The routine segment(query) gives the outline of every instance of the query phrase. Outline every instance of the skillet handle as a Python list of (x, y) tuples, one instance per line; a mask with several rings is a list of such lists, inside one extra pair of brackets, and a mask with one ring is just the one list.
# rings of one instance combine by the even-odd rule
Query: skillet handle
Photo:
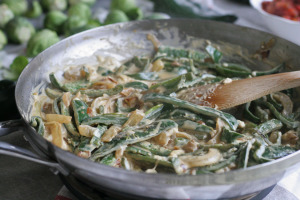
[[(49, 167), (55, 171), (57, 171), (66, 176), (70, 173), (69, 172), (63, 168), (56, 162), (49, 159), (43, 158), (42, 158), (36, 154), (24, 148), (19, 147), (5, 142), (0, 141), (0, 154), (16, 157), (31, 161), (48, 166)], [(19, 119), (20, 120), (15, 120), (0, 122), (0, 137), (20, 130), (23, 128), (24, 130), (24, 124), (23, 120)]]
[(23, 128), (24, 128), (24, 123), (22, 119), (16, 119), (18, 120), (13, 120), (0, 122), (0, 137), (20, 130)]

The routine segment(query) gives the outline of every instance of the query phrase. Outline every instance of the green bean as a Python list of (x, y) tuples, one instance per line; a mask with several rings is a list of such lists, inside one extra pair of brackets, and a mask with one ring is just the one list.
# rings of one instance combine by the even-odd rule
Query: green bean
[(123, 104), (124, 98), (118, 98), (116, 103), (117, 107), (117, 111), (118, 113), (123, 112), (128, 113), (133, 111), (137, 109), (134, 107), (130, 108), (132, 107), (128, 108), (123, 106)]
[(215, 63), (219, 63), (219, 61), (220, 61), (222, 57), (222, 53), (216, 49), (216, 48), (211, 45), (207, 45), (205, 49), (210, 56), (214, 62)]
[(124, 169), (128, 170), (132, 170), (131, 164), (129, 162), (127, 158), (123, 156), (121, 160), (121, 165)]
[(50, 81), (52, 85), (53, 86), (58, 89), (60, 89), (64, 91), (65, 91), (63, 88), (63, 84), (59, 82), (54, 74), (55, 73), (50, 73), (49, 76)]
[(240, 168), (245, 168), (243, 169), (247, 168), (249, 162), (250, 156), (250, 151), (252, 147), (254, 140), (249, 140), (245, 143), (242, 143), (240, 146), (239, 152), (237, 160), (237, 167)]
[(274, 145), (272, 146), (267, 146), (265, 149), (264, 154), (263, 152), (262, 157), (269, 159), (277, 159), (288, 155), (297, 151), (295, 148), (288, 146), (278, 146)]
[(283, 105), (279, 103), (275, 100), (273, 96), (275, 94), (271, 94), (267, 96), (268, 103), (269, 101), (277, 110), (281, 111), (283, 109)]
[(48, 87), (48, 88), (45, 89), (45, 91), (48, 97), (52, 99), (54, 99), (62, 96), (63, 93), (60, 91), (53, 89), (52, 89)]
[(131, 74), (127, 74), (127, 76), (131, 77), (138, 80), (157, 80), (159, 78), (156, 72), (139, 72), (141, 73)]
[(107, 126), (104, 126), (98, 125), (97, 128), (99, 131), (99, 136), (97, 137), (101, 138), (104, 133), (107, 129)]
[(134, 144), (145, 149), (155, 155), (165, 156), (169, 156), (171, 152), (172, 151), (168, 149), (160, 146), (158, 145), (153, 144), (147, 141), (144, 141)]
[(178, 49), (176, 48), (170, 47), (160, 46), (156, 55), (155, 56), (155, 57), (162, 56), (173, 58), (189, 58), (195, 60), (193, 61), (203, 62), (207, 56), (205, 53), (193, 50)]
[(156, 118), (161, 114), (164, 107), (164, 105), (163, 104), (159, 104), (155, 106), (154, 106), (145, 112), (145, 116), (144, 116), (143, 120), (152, 120)]
[(215, 70), (216, 72), (222, 76), (227, 77), (246, 77), (250, 76), (252, 72), (251, 71), (249, 68), (243, 65), (231, 63), (221, 63), (223, 64), (219, 64), (209, 65), (211, 66), (210, 68)]
[(214, 144), (212, 145), (200, 145), (199, 148), (201, 151), (204, 150), (209, 150), (210, 148), (214, 148), (219, 150), (221, 151), (225, 151), (223, 152), (227, 151), (232, 148), (236, 146), (233, 144)]
[(190, 133), (200, 140), (202, 140), (206, 139), (211, 135), (214, 133), (214, 129), (212, 127), (201, 124), (188, 120), (175, 120), (175, 121), (178, 125), (179, 129), (184, 131)]
[(255, 76), (259, 76), (273, 74), (278, 73), (285, 67), (285, 63), (282, 63), (275, 67), (270, 70), (262, 71), (256, 71), (252, 72), (252, 75)]
[(225, 113), (209, 107), (201, 106), (194, 104), (190, 103), (190, 102), (171, 97), (159, 94), (151, 93), (147, 94), (143, 96), (145, 102), (150, 101), (168, 103), (172, 104), (181, 108), (187, 109), (196, 113), (205, 115), (211, 117), (217, 118), (218, 117), (225, 121), (230, 127), (232, 130), (236, 130), (238, 123), (235, 117), (227, 113)]
[(257, 128), (258, 133), (264, 136), (265, 137), (268, 135), (266, 134), (273, 132), (271, 131), (279, 130), (282, 126), (282, 125), (281, 121), (276, 119), (272, 119), (272, 120), (267, 121), (259, 125)]
[(163, 132), (170, 130), (172, 128), (177, 127), (177, 125), (174, 121), (170, 120), (158, 120), (149, 125), (144, 126), (146, 127), (137, 128), (133, 128), (125, 130), (125, 128), (120, 134), (119, 132), (119, 136), (114, 137), (110, 142), (106, 143), (105, 143), (97, 150), (93, 154), (91, 159), (94, 160), (100, 157), (102, 157), (116, 150), (121, 146), (123, 145), (132, 144), (143, 141), (147, 140), (158, 135)]
[(251, 102), (247, 102), (245, 105), (244, 115), (245, 117), (246, 118), (251, 121), (255, 123), (260, 123), (260, 118), (259, 118), (253, 114), (250, 110), (250, 108)]
[(114, 124), (123, 125), (128, 119), (129, 118), (124, 115), (120, 114), (103, 114), (92, 117), (86, 118), (85, 119), (81, 121), (83, 125), (96, 125), (101, 124), (110, 125)]
[(181, 75), (179, 76), (178, 76), (174, 78), (169, 79), (165, 81), (152, 85), (149, 89), (152, 90), (157, 89), (155, 88), (161, 87), (165, 88), (168, 92), (169, 93), (171, 93), (178, 90), (181, 86), (185, 80), (185, 75)]
[(74, 151), (84, 151), (91, 152), (95, 149), (99, 147), (102, 143), (99, 137), (93, 136), (92, 138), (86, 137), (81, 137), (81, 140), (76, 150)]
[(251, 75), (254, 76), (259, 76), (266, 75), (270, 74), (277, 73), (284, 67), (284, 64), (281, 64), (274, 68), (270, 70), (264, 71), (253, 71), (253, 72), (247, 67), (243, 65), (231, 63), (224, 63), (222, 64), (217, 64), (209, 65), (209, 68), (216, 70), (220, 75), (227, 77), (247, 77)]
[(88, 107), (85, 102), (82, 101), (77, 99), (73, 99), (72, 101), (72, 105), (74, 113), (74, 116), (77, 127), (86, 119), (89, 119), (89, 115), (87, 113), (87, 109)]
[[(270, 95), (270, 97), (274, 97), (271, 99), (274, 99), (275, 102), (269, 102), (272, 103), (274, 105), (277, 110), (281, 112), (282, 115), (286, 117), (293, 116), (293, 100), (292, 102), (291, 97), (286, 94), (282, 92), (277, 92), (275, 93)], [(276, 102), (277, 104), (274, 103)]]
[(234, 163), (237, 157), (238, 156), (234, 155), (229, 158), (225, 160), (221, 161), (218, 163), (205, 167), (200, 167), (196, 168), (196, 174), (204, 174), (217, 171), (218, 170), (219, 170), (228, 166), (232, 163)]
[(35, 127), (35, 130), (36, 128), (38, 134), (42, 136), (44, 135), (45, 129), (44, 123), (41, 117), (37, 116), (33, 116), (31, 119), (31, 126)]
[(263, 155), (266, 149), (267, 144), (263, 141), (264, 140), (260, 138), (256, 138), (256, 140), (254, 144), (255, 144), (256, 148), (253, 154), (253, 158), (259, 163), (268, 162), (274, 160), (271, 158), (263, 157)]
[(80, 80), (78, 81), (65, 83), (63, 86), (63, 90), (66, 91), (68, 91), (72, 93), (76, 93), (79, 90), (83, 88), (86, 88), (90, 86), (91, 84), (91, 83), (85, 80)]
[(271, 103), (265, 101), (259, 100), (254, 101), (260, 105), (262, 105), (270, 109), (270, 110), (275, 117), (283, 123), (289, 128), (295, 128), (299, 126), (299, 121), (295, 121), (284, 116), (279, 112), (276, 109)]
[(115, 95), (119, 93), (123, 90), (123, 86), (121, 85), (116, 85), (114, 88), (110, 89), (92, 89), (80, 90), (81, 94), (84, 94), (92, 98), (100, 97), (104, 95), (105, 94), (109, 95), (110, 96)]
[(75, 152), (82, 151), (91, 151), (91, 147), (89, 146), (90, 140), (90, 138), (86, 137), (82, 137), (80, 143), (78, 145), (77, 150), (76, 148)]
[(59, 98), (55, 98), (53, 102), (52, 106), (54, 113), (58, 114), (62, 114), (61, 113), (59, 109), (59, 102), (61, 101), (62, 97), (57, 97)]
[(171, 119), (184, 119), (194, 121), (201, 121), (205, 120), (201, 116), (187, 110), (183, 109), (173, 109), (163, 113), (162, 114), (160, 117), (162, 119), (166, 118)]
[(109, 154), (103, 158), (100, 162), (102, 164), (110, 166), (117, 166), (118, 161), (115, 157), (114, 154), (110, 153), (112, 154)]
[[(80, 136), (80, 135), (77, 130), (73, 123), (71, 122), (69, 123), (64, 123), (64, 125), (66, 128), (68, 132), (75, 136)], [(60, 102), (60, 107), (61, 113), (62, 115), (71, 116), (69, 110), (69, 108), (62, 102)]]
[(258, 118), (260, 118), (261, 123), (262, 122), (265, 122), (269, 120), (269, 116), (268, 112), (263, 109), (259, 106), (256, 106), (255, 109), (255, 113)]
[(75, 81), (77, 82), (71, 82), (63, 84), (60, 82), (58, 80), (55, 76), (54, 73), (50, 73), (49, 78), (51, 82), (54, 87), (63, 91), (68, 92), (74, 93), (78, 91), (79, 89), (88, 87), (91, 84), (85, 80)]
[(227, 143), (232, 143), (237, 139), (245, 136), (241, 134), (234, 131), (229, 130), (225, 128), (224, 128), (221, 135), (221, 140)]
[[(143, 165), (147, 165), (149, 162), (149, 164), (153, 164), (153, 167), (156, 163), (158, 166), (162, 166), (166, 167), (171, 168), (173, 167), (172, 163), (167, 160), (159, 159), (156, 158), (152, 156), (139, 154), (128, 152), (127, 155), (132, 159), (136, 161), (141, 161)], [(165, 157), (166, 159), (168, 158), (166, 157)]]
[(177, 91), (184, 88), (191, 87), (197, 84), (204, 84), (204, 82), (203, 81), (206, 76), (197, 77), (192, 73), (188, 73), (169, 79), (165, 81), (152, 85), (149, 89), (149, 90), (153, 90), (157, 88), (162, 88), (166, 91), (164, 91), (165, 94), (169, 94)]
[(142, 70), (146, 68), (146, 65), (147, 67), (150, 63), (150, 59), (145, 57), (140, 57), (134, 56), (131, 60), (127, 61), (124, 65), (128, 67), (130, 67), (131, 64), (134, 64), (136, 67), (141, 69)]
[(126, 148), (126, 152), (134, 153), (135, 154), (139, 154), (147, 156), (151, 156), (152, 154), (150, 151), (144, 148), (139, 146), (133, 145), (134, 146), (129, 146)]
[(149, 89), (148, 85), (142, 82), (134, 81), (135, 82), (130, 82), (125, 84), (124, 86), (125, 88), (129, 88), (131, 87), (136, 89), (147, 90)]

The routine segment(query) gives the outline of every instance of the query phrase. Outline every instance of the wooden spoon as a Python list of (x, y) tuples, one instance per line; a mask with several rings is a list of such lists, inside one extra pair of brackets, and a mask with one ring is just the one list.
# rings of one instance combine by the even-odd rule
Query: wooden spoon
[(201, 105), (212, 107), (221, 110), (233, 107), (254, 100), (271, 93), (276, 92), (283, 90), (300, 86), (300, 71), (293, 71), (295, 72), (290, 72), (268, 75), (238, 80), (231, 81), (223, 81), (223, 83), (201, 86), (186, 89), (180, 92), (177, 97), (180, 99), (188, 101), (196, 104)]

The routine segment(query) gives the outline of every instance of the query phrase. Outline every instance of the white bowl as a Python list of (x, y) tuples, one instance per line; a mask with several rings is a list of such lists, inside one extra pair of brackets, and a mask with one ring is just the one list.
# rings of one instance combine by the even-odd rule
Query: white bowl
[(266, 12), (262, 9), (262, 2), (267, 1), (271, 1), (269, 0), (250, 0), (250, 2), (253, 8), (254, 8), (259, 12), (267, 27), (272, 33), (278, 36), (300, 45), (300, 22), (296, 22), (291, 20), (286, 19), (282, 17), (270, 14)]

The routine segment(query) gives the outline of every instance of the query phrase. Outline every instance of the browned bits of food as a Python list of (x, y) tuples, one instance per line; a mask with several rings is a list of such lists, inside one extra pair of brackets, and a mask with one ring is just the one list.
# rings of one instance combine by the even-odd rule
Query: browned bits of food
[(282, 143), (285, 144), (295, 145), (299, 139), (299, 138), (296, 132), (292, 130), (291, 130), (287, 132), (282, 135)]

